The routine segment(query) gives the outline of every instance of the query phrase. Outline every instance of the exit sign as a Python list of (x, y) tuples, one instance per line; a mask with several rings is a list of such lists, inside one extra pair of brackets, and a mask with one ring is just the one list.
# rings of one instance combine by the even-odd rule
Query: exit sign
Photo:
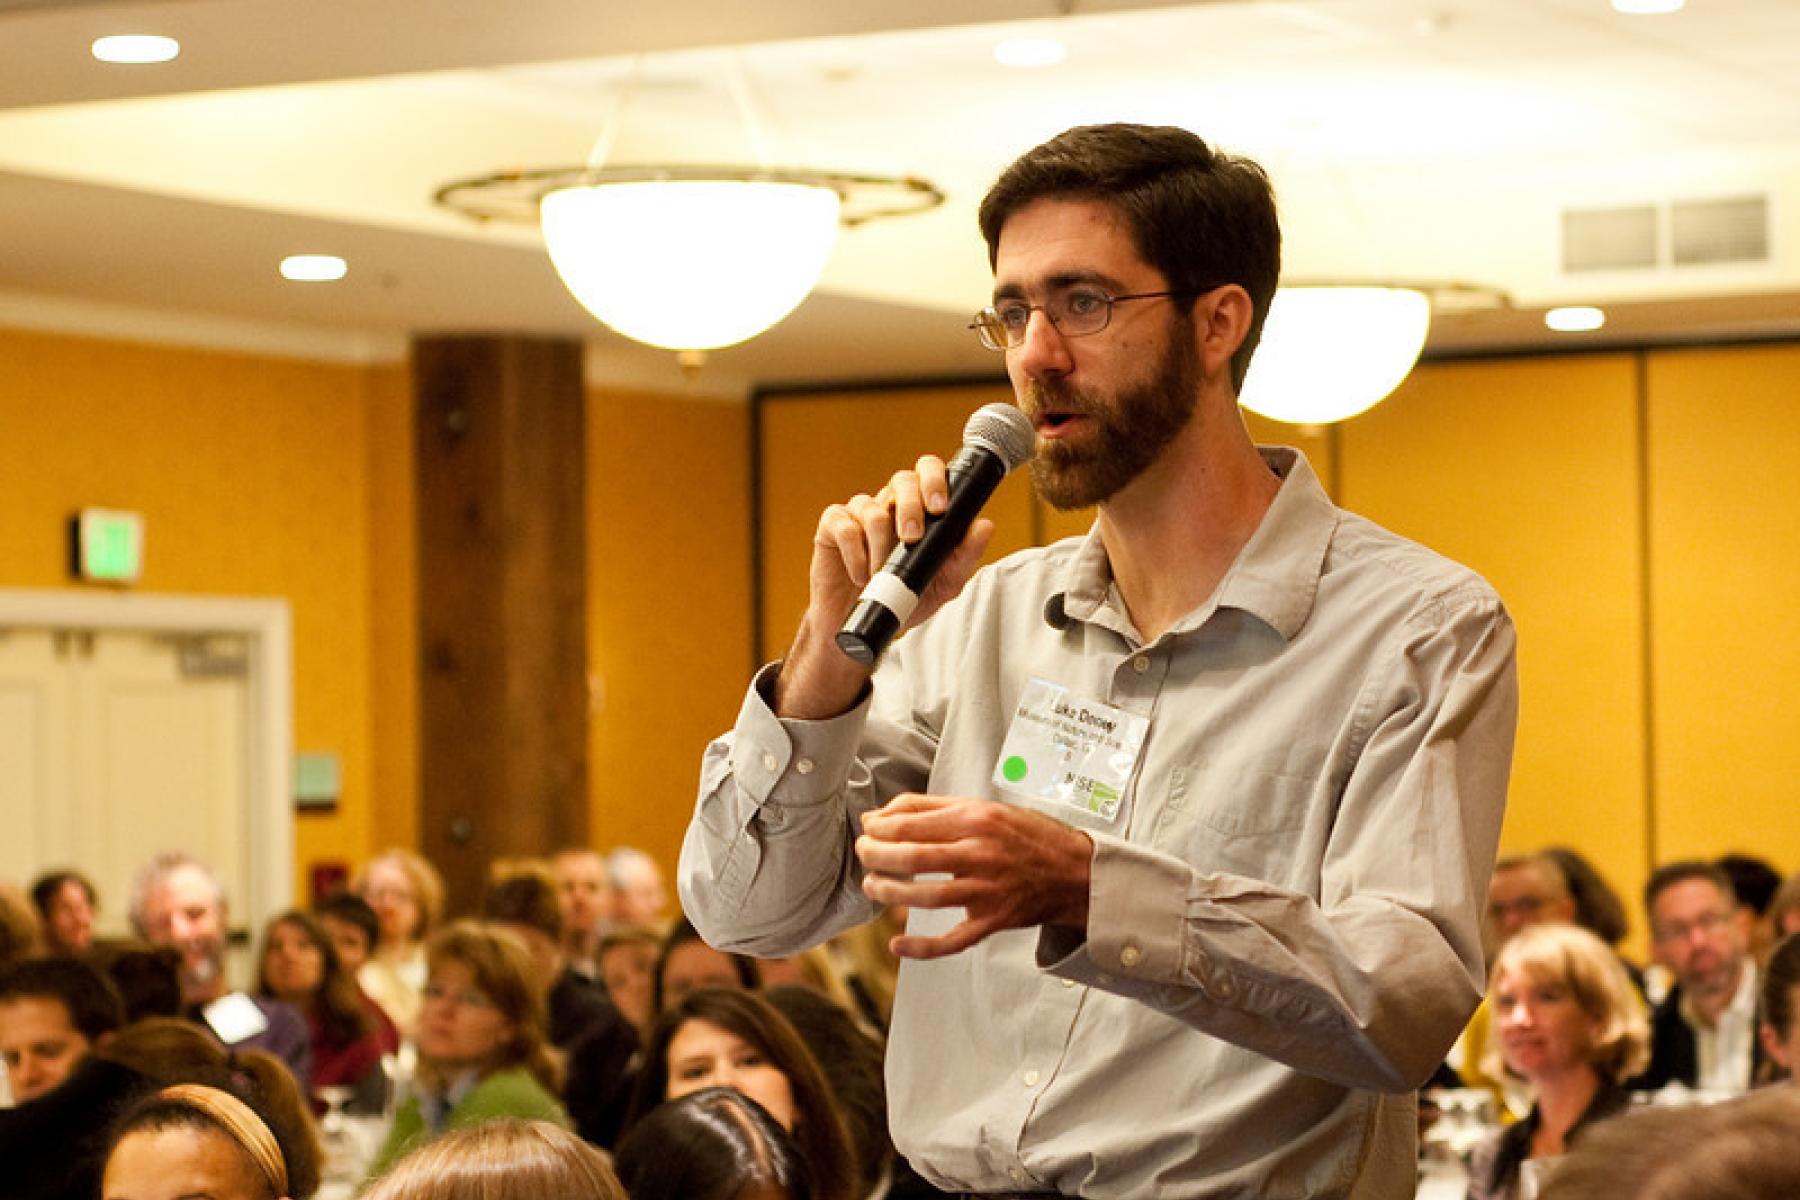
[(84, 508), (71, 519), (71, 526), (74, 572), (78, 578), (102, 582), (129, 583), (137, 581), (141, 574), (143, 547), (143, 517), (135, 512), (97, 508)]

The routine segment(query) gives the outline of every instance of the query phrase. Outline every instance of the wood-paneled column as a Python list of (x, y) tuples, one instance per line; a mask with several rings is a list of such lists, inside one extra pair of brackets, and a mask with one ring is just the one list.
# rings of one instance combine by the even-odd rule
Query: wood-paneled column
[(588, 819), (582, 354), (579, 342), (507, 336), (448, 336), (417, 339), (413, 345), (416, 427), (420, 680), (420, 849), (446, 875), (453, 913), (477, 908), (488, 865), (496, 856), (542, 855), (559, 846), (585, 842)]

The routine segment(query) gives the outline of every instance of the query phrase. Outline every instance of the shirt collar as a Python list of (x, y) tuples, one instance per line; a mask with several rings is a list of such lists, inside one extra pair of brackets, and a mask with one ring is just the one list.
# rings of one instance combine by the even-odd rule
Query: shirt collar
[[(1341, 516), (1303, 454), (1289, 447), (1258, 447), (1260, 455), (1283, 482), (1272, 504), (1226, 574), (1214, 597), (1176, 625), (1172, 632), (1184, 632), (1203, 623), (1215, 608), (1236, 608), (1257, 617), (1287, 640), (1297, 635), (1314, 606), (1326, 553)], [(1088, 533), (1065, 574), (1063, 590), (1048, 599), (1045, 618), (1058, 627), (1068, 618), (1112, 626), (1106, 609), (1114, 580), (1097, 521)]]

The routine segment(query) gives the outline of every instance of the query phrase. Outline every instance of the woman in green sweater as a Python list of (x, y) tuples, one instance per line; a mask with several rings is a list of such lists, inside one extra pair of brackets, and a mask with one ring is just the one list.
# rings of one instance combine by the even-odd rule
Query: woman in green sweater
[(472, 921), (458, 921), (434, 935), (426, 948), (428, 972), (417, 1032), (418, 1065), (412, 1085), (371, 1171), (377, 1176), (406, 1152), (447, 1130), (470, 1126), (496, 1117), (547, 1120), (566, 1127), (569, 1120), (557, 1099), (559, 1071), (547, 1048), (545, 1009), (526, 946), (508, 931)]

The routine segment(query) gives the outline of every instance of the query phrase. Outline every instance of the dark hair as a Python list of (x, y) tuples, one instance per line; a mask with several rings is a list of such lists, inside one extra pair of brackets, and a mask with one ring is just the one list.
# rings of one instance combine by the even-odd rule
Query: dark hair
[(805, 1158), (785, 1130), (758, 1103), (731, 1088), (711, 1087), (662, 1104), (630, 1129), (619, 1145), (613, 1162), (631, 1200), (733, 1200), (752, 1188), (779, 1188), (792, 1200), (809, 1200), (815, 1194)]
[[(1280, 273), (1280, 232), (1272, 189), (1266, 173), (1254, 161), (1214, 150), (1195, 134), (1177, 127), (1113, 124), (1075, 127), (1023, 154), (1000, 175), (980, 205), (979, 224), (993, 266), (1005, 222), (1022, 208), (1041, 199), (1092, 200), (1107, 204), (1120, 216), (1140, 256), (1163, 275), (1172, 289), (1207, 289), (1231, 282), (1246, 289), (1254, 306), (1251, 326), (1230, 364), (1233, 387), (1240, 391), (1270, 306)], [(1176, 300), (1182, 312), (1191, 312), (1192, 297)]]
[(1739, 905), (1751, 908), (1759, 918), (1765, 914), (1783, 878), (1766, 860), (1745, 854), (1730, 853), (1717, 858), (1714, 863), (1730, 880), (1733, 895)]
[(850, 1134), (857, 1161), (860, 1194), (871, 1195), (890, 1166), (895, 1153), (888, 1130), (888, 1113), (884, 1076), (884, 1045), (882, 1039), (836, 1002), (807, 986), (787, 985), (767, 989), (763, 994), (769, 1004), (787, 1018), (822, 1068)]
[[(299, 1200), (317, 1190), (322, 1154), (312, 1121), (310, 1107), (291, 1071), (281, 1060), (261, 1050), (228, 1051), (198, 1026), (170, 1018), (150, 1018), (121, 1029), (95, 1056), (142, 1074), (161, 1086), (195, 1083), (227, 1092), (251, 1108), (273, 1134), (285, 1163), (292, 1197)], [(126, 1134), (139, 1130), (183, 1126), (204, 1127), (216, 1123), (201, 1113), (183, 1114), (191, 1105), (184, 1103), (169, 1106), (159, 1103), (160, 1094), (152, 1094), (128, 1109), (114, 1127), (108, 1143), (110, 1151)]]
[(1643, 895), (1646, 914), (1653, 920), (1653, 907), (1656, 900), (1665, 890), (1678, 884), (1695, 880), (1703, 880), (1713, 884), (1728, 903), (1735, 903), (1735, 893), (1730, 877), (1716, 865), (1699, 860), (1680, 860), (1656, 868), (1646, 882)]
[(175, 1017), (180, 1015), (182, 1008), (179, 972), (180, 953), (171, 947), (152, 947), (146, 944), (127, 941), (99, 947), (89, 953), (89, 960), (107, 976), (119, 992), (124, 1006), (124, 1023), (129, 1024), (150, 1017)]
[(483, 897), (482, 914), (486, 920), (533, 929), (560, 943), (563, 931), (563, 920), (554, 885), (536, 873), (526, 871), (505, 876), (490, 884)]
[(95, 887), (84, 875), (73, 869), (62, 869), (45, 873), (33, 882), (30, 889), (31, 900), (43, 919), (48, 920), (56, 895), (66, 883), (74, 882), (84, 891), (90, 906), (96, 905), (98, 898)]
[(316, 919), (329, 917), (355, 926), (364, 934), (367, 948), (372, 953), (379, 941), (379, 920), (376, 913), (364, 898), (354, 892), (342, 891), (333, 894), (318, 902), (313, 909), (313, 915)]
[(276, 928), (285, 924), (297, 928), (321, 956), (322, 972), (320, 981), (313, 993), (313, 1014), (318, 1020), (328, 1045), (342, 1046), (356, 1041), (372, 1032), (376, 1027), (352, 975), (345, 970), (332, 942), (320, 925), (310, 915), (291, 909), (271, 919), (265, 929), (257, 959), (258, 977), (257, 990), (261, 996), (278, 998), (269, 983), (266, 967), (271, 941)]
[(1795, 1010), (1794, 997), (1800, 986), (1800, 934), (1793, 934), (1784, 938), (1776, 944), (1765, 966), (1762, 1013), (1764, 1021), (1782, 1038), (1788, 1038), (1799, 1015)]
[(817, 1062), (789, 1021), (758, 994), (730, 988), (701, 988), (690, 993), (660, 1015), (647, 1042), (626, 1128), (628, 1134), (637, 1122), (666, 1100), (669, 1083), (669, 1051), (676, 1034), (691, 1021), (701, 1021), (734, 1035), (758, 1050), (786, 1077), (795, 1102), (795, 1144), (813, 1170), (816, 1193), (822, 1200), (846, 1200), (855, 1194), (855, 1166), (851, 1141), (834, 1095)]
[(1560, 871), (1575, 907), (1575, 923), (1589, 930), (1610, 946), (1616, 946), (1629, 932), (1629, 921), (1621, 898), (1593, 864), (1573, 848), (1558, 846), (1541, 851), (1539, 857), (1551, 861)]
[(250, 1079), (216, 1076), (181, 1083), (141, 1096), (119, 1118), (108, 1141), (107, 1160), (128, 1135), (186, 1128), (225, 1137), (253, 1170), (271, 1197), (308, 1197), (318, 1188), (320, 1164), (316, 1141), (308, 1142), (301, 1109), (283, 1114)]
[[(673, 925), (665, 936), (655, 965), (653, 979), (653, 1002), (655, 1011), (659, 1013), (665, 1008), (664, 979), (668, 963), (674, 951), (690, 942), (705, 942), (691, 923), (684, 915)], [(752, 991), (760, 985), (760, 979), (754, 961), (749, 957), (720, 950), (731, 961), (742, 987)]]
[(125, 1021), (124, 1004), (115, 986), (94, 967), (83, 960), (70, 958), (44, 958), (22, 961), (0, 972), (0, 1003), (20, 999), (48, 999), (60, 1002), (67, 1012), (70, 1024), (91, 1042), (119, 1028)]

